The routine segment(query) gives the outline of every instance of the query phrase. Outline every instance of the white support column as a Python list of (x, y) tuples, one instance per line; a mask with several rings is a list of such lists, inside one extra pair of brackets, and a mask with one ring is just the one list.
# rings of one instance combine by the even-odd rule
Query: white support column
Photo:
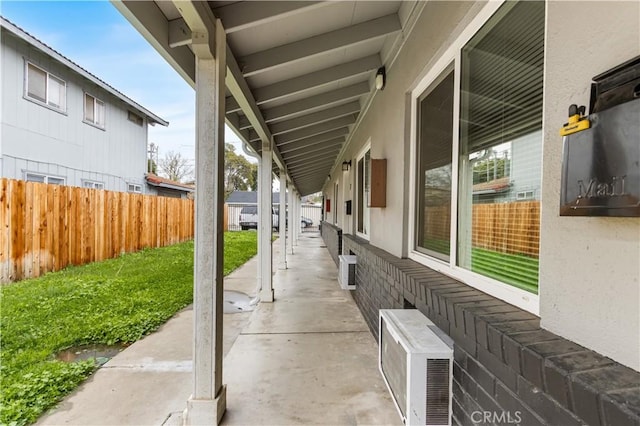
[(293, 245), (296, 246), (298, 245), (298, 241), (300, 230), (300, 219), (301, 215), (299, 207), (299, 197), (297, 191), (294, 194), (294, 211), (295, 223), (292, 228), (294, 230), (293, 235)]
[(272, 202), (272, 141), (268, 140), (262, 142), (261, 163), (258, 188), (260, 192), (260, 198), (258, 207), (259, 211), (259, 217), (260, 239), (258, 243), (260, 248), (260, 275), (261, 287), (260, 298), (262, 302), (273, 302), (274, 298), (272, 283), (272, 241), (271, 241), (273, 225)]
[[(300, 218), (302, 215), (302, 202), (300, 194), (297, 198), (298, 212), (297, 217)], [(298, 230), (298, 240), (302, 232), (301, 222), (302, 221), (298, 220), (296, 224), (296, 226)]]
[(194, 51), (196, 55), (196, 173), (197, 185), (195, 201), (194, 307), (193, 389), (193, 393), (187, 402), (183, 418), (185, 425), (218, 425), (226, 409), (226, 386), (222, 384), (223, 336), (223, 217), (224, 191), (223, 187), (224, 151), (226, 44), (225, 32), (220, 21), (209, 17), (208, 28), (194, 37)]
[(286, 248), (286, 210), (287, 181), (285, 172), (283, 168), (279, 168), (280, 185), (279, 206), (279, 229), (280, 251), (280, 260), (279, 269), (287, 269)]
[[(288, 245), (291, 255), (294, 255), (293, 242), (294, 229), (296, 221), (294, 213), (294, 204), (293, 202), (294, 198), (294, 194), (293, 185), (290, 186), (288, 193), (288, 222), (289, 224), (288, 229), (288, 233), (289, 243)], [(300, 220), (299, 218), (296, 220)]]

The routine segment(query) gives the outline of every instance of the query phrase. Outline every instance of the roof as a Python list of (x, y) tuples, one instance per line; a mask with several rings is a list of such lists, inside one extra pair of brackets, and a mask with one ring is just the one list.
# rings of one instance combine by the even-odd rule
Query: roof
[(120, 0), (111, 2), (188, 83), (195, 87), (195, 56), (192, 49), (191, 26), (201, 32), (203, 21), (208, 32), (215, 25), (211, 17), (219, 18), (226, 34), (227, 47), (226, 98), (226, 122), (238, 137), (260, 154), (262, 142), (275, 141), (274, 164), (283, 169), (301, 196), (321, 191), (329, 174), (339, 173), (343, 154), (375, 96), (381, 92), (375, 89), (375, 75), (384, 66), (388, 77), (392, 77), (398, 54), (427, 2), (414, 0), (400, 1), (210, 1), (206, 2), (186, 1), (180, 11), (173, 2)]
[[(257, 191), (233, 191), (229, 196), (226, 201), (227, 203), (248, 204), (257, 204)], [(279, 203), (280, 196), (280, 192), (272, 192), (272, 203), (275, 204)]]
[(118, 98), (143, 115), (147, 117), (148, 121), (153, 124), (157, 123), (163, 126), (168, 126), (169, 122), (156, 115), (102, 80), (66, 57), (54, 49), (35, 37), (5, 18), (0, 15), (0, 26), (14, 35), (48, 55), (82, 76), (105, 90), (114, 96)]
[(504, 192), (509, 189), (511, 184), (509, 176), (496, 179), (486, 182), (475, 184), (473, 186), (473, 195), (475, 195)]
[(170, 189), (187, 192), (193, 192), (196, 188), (192, 185), (184, 184), (149, 173), (145, 175), (146, 182), (152, 186)]

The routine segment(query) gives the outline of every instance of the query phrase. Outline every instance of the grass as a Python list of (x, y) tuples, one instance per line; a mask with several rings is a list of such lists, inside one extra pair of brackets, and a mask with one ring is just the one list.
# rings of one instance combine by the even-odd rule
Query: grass
[[(64, 349), (85, 344), (101, 344), (132, 343), (155, 330), (180, 310), (192, 302), (193, 288), (193, 241), (162, 248), (148, 249), (109, 260), (67, 269), (1, 287), (2, 306), (0, 329), (2, 340), (0, 352), (0, 424), (19, 425), (32, 423), (46, 410), (54, 405), (75, 388), (97, 368), (95, 360), (66, 363), (54, 359), (55, 354)], [(225, 234), (224, 274), (226, 275), (243, 264), (256, 253), (256, 232), (234, 232)]]
[[(502, 253), (484, 249), (476, 248), (472, 248), (471, 270), (478, 273), (536, 294), (538, 290), (539, 268), (539, 259), (523, 255)], [(428, 239), (424, 241), (423, 246), (430, 250), (447, 255), (450, 253), (450, 242), (446, 240)]]

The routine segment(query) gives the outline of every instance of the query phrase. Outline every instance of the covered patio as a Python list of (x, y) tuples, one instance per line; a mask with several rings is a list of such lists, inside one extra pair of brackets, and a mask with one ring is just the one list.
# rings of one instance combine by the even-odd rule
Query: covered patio
[[(313, 287), (314, 274), (334, 278), (334, 266), (310, 261), (304, 267), (311, 272), (306, 279), (288, 269), (297, 253), (301, 197), (321, 190), (364, 111), (384, 86), (386, 76), (424, 4), (416, 1), (358, 2), (327, 2), (307, 1), (282, 2), (124, 1), (112, 3), (196, 91), (196, 219), (194, 305), (193, 389), (182, 421), (186, 424), (217, 424), (229, 405), (229, 418), (252, 422), (232, 406), (238, 394), (227, 396), (225, 383), (235, 381), (237, 375), (223, 373), (223, 282), (222, 278), (223, 168), (224, 128), (226, 123), (259, 159), (258, 200), (259, 221), (257, 285), (261, 305), (256, 322), (249, 325), (250, 333), (286, 333), (263, 339), (241, 336), (236, 342), (259, 359), (268, 360), (265, 347), (278, 347), (277, 357), (291, 357), (292, 366), (313, 376), (313, 370), (332, 371), (321, 365), (311, 367), (300, 364), (295, 347), (333, 349), (317, 360), (336, 361), (337, 380), (367, 389), (376, 372), (351, 380), (350, 362), (360, 363), (341, 348), (340, 339), (357, 344), (373, 343), (367, 327), (358, 318), (356, 305), (334, 304), (337, 295)], [(261, 368), (246, 378), (246, 398), (257, 398), (256, 386), (269, 377), (278, 378), (277, 365), (244, 363), (230, 354), (228, 370)], [(271, 197), (273, 176), (278, 176), (280, 187), (280, 212), (288, 211), (288, 224), (296, 224), (287, 235), (284, 220), (279, 221), (278, 257), (273, 255), (271, 239)], [(274, 392), (283, 393), (276, 385), (263, 397), (273, 402), (270, 416), (264, 411), (262, 421), (276, 423), (276, 414), (294, 416), (281, 422), (303, 422), (295, 403), (278, 409)], [(344, 423), (365, 415), (371, 405), (360, 400), (361, 414), (324, 418), (315, 421)], [(276, 304), (270, 308), (263, 305), (275, 301), (273, 277), (275, 268), (286, 285)], [(318, 405), (314, 410), (305, 409), (310, 421), (334, 403), (317, 393)], [(338, 333), (336, 343), (315, 341), (327, 332)], [(337, 315), (327, 315), (321, 302), (311, 301), (315, 297), (332, 299), (325, 307)], [(337, 399), (344, 401), (359, 393), (355, 389)], [(286, 391), (313, 396), (295, 386)], [(304, 333), (294, 338), (281, 340), (289, 333)], [(336, 325), (334, 320), (348, 315)], [(376, 416), (362, 420), (374, 422)], [(337, 307), (350, 306), (345, 312)]]
[[(509, 414), (522, 413), (522, 424), (638, 424), (638, 412), (638, 224), (637, 218), (626, 221), (601, 217), (573, 221), (558, 214), (557, 196), (563, 183), (562, 138), (557, 134), (572, 103), (589, 104), (589, 87), (597, 76), (638, 65), (637, 2), (587, 2), (578, 9), (566, 2), (296, 1), (113, 1), (114, 5), (196, 91), (196, 232), (192, 396), (167, 420), (182, 424), (255, 423), (389, 423), (397, 420), (375, 367), (375, 344), (366, 329), (377, 335), (379, 308), (416, 308), (454, 341), (453, 384), (449, 393), (454, 424), (477, 423), (477, 414), (488, 413), (502, 419)], [(526, 228), (536, 238), (524, 286), (492, 273), (505, 262), (499, 259), (483, 270), (473, 268), (474, 249), (473, 162), (505, 143), (516, 144), (521, 137), (536, 143), (519, 170), (535, 170), (535, 182), (513, 195), (513, 205), (534, 195), (540, 211), (529, 210)], [(256, 273), (247, 280), (256, 284), (261, 304), (223, 363), (222, 192), (225, 123), (259, 159), (259, 246)], [(357, 255), (356, 289), (351, 293), (368, 326), (359, 321), (349, 295), (335, 294), (335, 265), (321, 260), (321, 240), (302, 236), (297, 225), (288, 231), (280, 219), (279, 240), (272, 245), (271, 191), (274, 174), (280, 180), (280, 212), (287, 211), (289, 225), (299, 223), (301, 196), (323, 192), (322, 239), (336, 262), (339, 254)], [(566, 62), (567, 40), (579, 33), (592, 33), (588, 51), (576, 51), (574, 61)], [(437, 205), (443, 235), (424, 231), (438, 222), (425, 213)], [(361, 417), (381, 397), (385, 412), (372, 418)], [(518, 156), (512, 156), (512, 185), (526, 180), (524, 174), (516, 179)], [(368, 369), (349, 350), (347, 344), (362, 348)], [(498, 220), (510, 236), (519, 218)], [(316, 250), (318, 256), (305, 259), (304, 271), (292, 272), (301, 258)], [(300, 377), (304, 385), (291, 387), (284, 377)], [(471, 125), (489, 133), (464, 133)], [(615, 303), (601, 304), (601, 300), (615, 296)], [(311, 404), (295, 404), (296, 396)]]
[[(333, 263), (318, 233), (305, 233), (300, 239), (299, 250), (289, 258), (289, 269), (276, 272), (273, 280), (277, 303), (260, 305), (252, 312), (224, 313), (224, 383), (228, 386), (227, 409), (221, 423), (230, 425), (267, 424), (401, 424), (400, 420), (377, 368), (377, 345), (351, 296), (339, 287)], [(40, 419), (38, 425), (85, 425), (89, 424), (132, 425), (182, 425), (185, 402), (193, 388), (192, 366), (193, 309), (187, 308), (172, 319), (157, 332), (134, 344), (112, 359), (90, 379), (49, 414)], [(225, 278), (225, 290), (252, 293), (258, 263), (256, 257)]]

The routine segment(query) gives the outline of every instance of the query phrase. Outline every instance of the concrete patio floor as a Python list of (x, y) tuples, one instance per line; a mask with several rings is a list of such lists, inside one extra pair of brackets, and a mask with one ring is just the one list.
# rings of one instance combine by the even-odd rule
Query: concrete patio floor
[[(227, 386), (227, 411), (222, 421), (223, 425), (362, 424), (402, 424), (377, 368), (377, 346), (351, 296), (338, 285), (336, 268), (317, 233), (303, 233), (293, 255), (288, 256), (288, 270), (277, 270), (274, 277), (275, 303), (260, 303), (254, 312), (224, 314), (224, 382)], [(181, 423), (181, 415), (192, 389), (191, 359), (193, 315), (190, 307), (179, 313), (155, 333), (132, 345), (116, 356), (56, 408), (39, 420), (37, 425), (175, 425)], [(257, 259), (254, 258), (225, 278), (225, 289), (255, 294)], [(278, 264), (278, 243), (274, 243), (274, 265)]]

